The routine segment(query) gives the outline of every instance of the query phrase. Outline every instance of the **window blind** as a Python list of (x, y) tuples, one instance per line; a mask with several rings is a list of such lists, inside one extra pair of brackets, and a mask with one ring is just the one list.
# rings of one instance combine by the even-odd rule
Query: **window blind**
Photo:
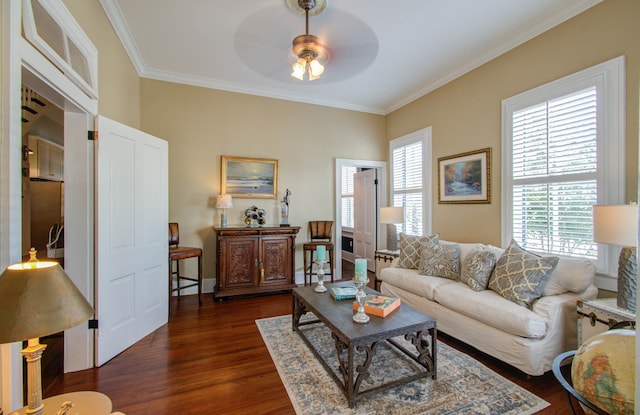
[(406, 145), (396, 147), (392, 149), (392, 198), (394, 206), (401, 206), (405, 208), (405, 222), (399, 226), (399, 231), (409, 234), (416, 235), (422, 235), (423, 229), (423, 156), (423, 145), (422, 141), (417, 141)]
[(560, 255), (597, 258), (597, 248), (593, 240), (592, 217), (592, 206), (597, 203), (598, 188), (597, 179), (597, 90), (594, 86), (514, 112), (512, 116), (512, 151), (513, 203), (512, 224), (513, 238), (525, 248)]
[(356, 167), (352, 166), (342, 166), (341, 182), (341, 207), (342, 227), (353, 228), (354, 226), (354, 175), (356, 172)]

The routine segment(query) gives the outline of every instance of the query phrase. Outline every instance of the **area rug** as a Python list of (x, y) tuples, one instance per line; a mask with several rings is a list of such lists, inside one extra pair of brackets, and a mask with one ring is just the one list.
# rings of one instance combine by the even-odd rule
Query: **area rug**
[[(367, 396), (356, 402), (353, 408), (348, 408), (346, 397), (297, 333), (292, 331), (291, 315), (255, 320), (297, 414), (349, 414), (358, 415), (389, 414), (398, 415), (439, 414), (501, 414), (520, 415), (533, 414), (548, 406), (547, 402), (494, 372), (471, 357), (448, 346), (442, 342), (438, 342), (437, 362), (437, 380), (428, 377)], [(370, 368), (371, 380), (362, 382), (361, 390), (365, 390), (380, 382), (403, 376), (416, 368), (411, 360), (385, 342), (378, 347), (375, 358)], [(301, 327), (323, 357), (338, 374), (336, 350), (329, 331), (324, 324), (314, 324)], [(313, 318), (312, 314), (308, 313), (302, 318)], [(404, 342), (401, 337), (395, 340)]]

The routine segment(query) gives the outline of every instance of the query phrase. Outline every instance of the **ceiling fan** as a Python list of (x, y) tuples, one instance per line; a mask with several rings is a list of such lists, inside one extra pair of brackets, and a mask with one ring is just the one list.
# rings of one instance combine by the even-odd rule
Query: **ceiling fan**
[[(313, 0), (287, 0), (287, 5), (290, 9), (297, 7), (304, 10), (305, 16), (305, 34), (299, 35), (294, 38), (292, 42), (292, 51), (298, 59), (292, 66), (293, 71), (290, 75), (302, 81), (306, 72), (308, 75), (308, 80), (311, 81), (321, 77), (325, 69), (324, 65), (328, 60), (328, 54), (326, 50), (315, 35), (309, 34), (309, 15), (311, 10), (315, 9), (317, 14), (323, 11), (326, 6), (326, 0), (318, 0), (318, 4)], [(292, 4), (296, 1), (297, 5)]]

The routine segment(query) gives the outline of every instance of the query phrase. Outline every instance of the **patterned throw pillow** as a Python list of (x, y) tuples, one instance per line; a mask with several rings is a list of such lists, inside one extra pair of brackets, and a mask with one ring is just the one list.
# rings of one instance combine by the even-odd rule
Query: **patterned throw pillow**
[(542, 257), (524, 250), (513, 239), (509, 246), (498, 260), (491, 277), (488, 287), (505, 298), (518, 304), (530, 308), (534, 300), (540, 297), (544, 286), (551, 273), (558, 263), (559, 257)]
[(424, 245), (421, 255), (419, 274), (446, 278), (456, 280), (460, 278), (460, 248), (458, 244), (443, 245), (435, 244)]
[(399, 267), (409, 269), (418, 269), (420, 260), (420, 256), (422, 248), (422, 243), (430, 243), (437, 244), (439, 240), (439, 235), (437, 234), (429, 236), (417, 236), (400, 233), (399, 236), (399, 244), (400, 252), (398, 264)]
[(469, 253), (462, 262), (461, 281), (465, 283), (475, 291), (481, 291), (486, 289), (493, 270), (496, 263), (495, 255), (487, 249), (480, 248), (476, 248)]

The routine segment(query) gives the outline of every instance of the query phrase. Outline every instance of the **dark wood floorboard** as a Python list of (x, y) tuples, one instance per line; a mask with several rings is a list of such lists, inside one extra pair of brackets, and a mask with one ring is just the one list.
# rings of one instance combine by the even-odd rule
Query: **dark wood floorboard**
[[(199, 414), (295, 414), (294, 410), (255, 323), (255, 319), (291, 314), (291, 297), (289, 293), (253, 298), (233, 299), (215, 303), (211, 294), (206, 294), (199, 308), (196, 296), (174, 297), (169, 323), (146, 337), (100, 368), (64, 374), (60, 380), (47, 391), (47, 396), (81, 390), (95, 390), (110, 396), (114, 409), (130, 415)], [(550, 407), (538, 413), (551, 415), (570, 414), (563, 390), (550, 372), (541, 377), (529, 378), (519, 371), (485, 355), (441, 333), (440, 340), (474, 357), (495, 371), (551, 403)]]

